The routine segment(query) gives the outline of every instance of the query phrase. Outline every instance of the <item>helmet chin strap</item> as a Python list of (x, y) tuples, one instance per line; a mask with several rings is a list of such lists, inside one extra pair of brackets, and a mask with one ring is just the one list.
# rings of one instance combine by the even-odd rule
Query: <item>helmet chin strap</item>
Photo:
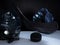
[(30, 20), (25, 16), (24, 15), (18, 6), (17, 8), (21, 14), (24, 18), (26, 20), (29, 22), (30, 22), (32, 21), (28, 21)]

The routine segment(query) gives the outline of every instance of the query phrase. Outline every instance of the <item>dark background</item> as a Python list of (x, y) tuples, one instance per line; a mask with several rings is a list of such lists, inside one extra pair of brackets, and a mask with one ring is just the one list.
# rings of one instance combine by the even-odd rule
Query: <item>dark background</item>
[(58, 0), (0, 0), (0, 10), (6, 10), (16, 6), (18, 6), (26, 17), (30, 20), (32, 21), (32, 17), (39, 9), (44, 8), (48, 8), (53, 15), (55, 19), (58, 23), (59, 27), (60, 25), (60, 1)]

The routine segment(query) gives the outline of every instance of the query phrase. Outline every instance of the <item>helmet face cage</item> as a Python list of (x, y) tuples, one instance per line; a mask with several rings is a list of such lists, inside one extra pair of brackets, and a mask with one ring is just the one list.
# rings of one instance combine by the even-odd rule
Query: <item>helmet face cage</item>
[[(1, 20), (0, 18), (0, 33), (1, 37), (0, 35), (1, 39), (5, 39), (12, 40), (13, 42), (13, 39), (17, 37), (18, 39), (19, 37), (18, 38), (21, 28), (21, 24), (19, 15), (18, 17), (17, 14), (16, 15), (14, 11), (8, 11), (6, 12), (0, 16)], [(2, 38), (2, 37), (3, 37), (4, 38)]]

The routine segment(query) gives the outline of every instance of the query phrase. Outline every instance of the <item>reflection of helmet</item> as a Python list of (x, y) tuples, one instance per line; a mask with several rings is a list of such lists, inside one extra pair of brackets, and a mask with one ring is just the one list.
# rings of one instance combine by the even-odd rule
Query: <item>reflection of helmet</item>
[[(34, 22), (33, 20), (34, 24), (33, 27), (34, 29), (39, 31), (40, 32), (48, 34), (52, 33), (58, 29), (58, 25), (56, 21), (54, 21), (54, 18), (51, 12), (50, 14), (50, 11), (48, 10), (49, 9), (44, 8), (40, 9), (33, 17), (35, 18), (33, 18)], [(44, 14), (45, 12), (45, 16)]]
[(49, 9), (43, 8), (39, 10), (33, 17), (33, 21), (36, 22), (40, 21), (43, 22), (47, 23), (52, 22), (53, 22), (54, 19), (52, 15), (48, 10)]

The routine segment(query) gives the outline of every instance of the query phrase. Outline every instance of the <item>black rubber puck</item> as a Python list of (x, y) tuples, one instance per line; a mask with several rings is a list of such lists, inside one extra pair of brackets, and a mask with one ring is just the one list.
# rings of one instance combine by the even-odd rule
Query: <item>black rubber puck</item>
[(41, 37), (42, 37), (40, 33), (36, 32), (35, 32), (31, 34), (30, 39), (30, 40), (34, 42), (38, 42), (41, 41)]

